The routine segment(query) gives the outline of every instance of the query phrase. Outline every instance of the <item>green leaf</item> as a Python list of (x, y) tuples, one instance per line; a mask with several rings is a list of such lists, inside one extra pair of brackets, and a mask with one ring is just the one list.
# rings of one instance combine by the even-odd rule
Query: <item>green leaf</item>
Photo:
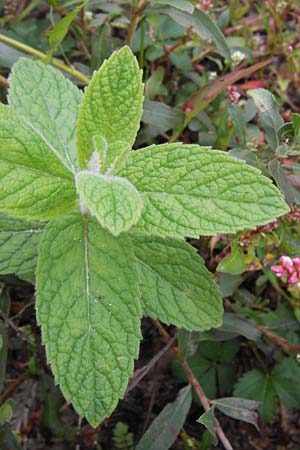
[(168, 450), (176, 439), (185, 421), (191, 405), (191, 386), (187, 386), (181, 389), (175, 401), (166, 405), (147, 430), (138, 444), (135, 450)]
[(233, 242), (231, 246), (231, 253), (223, 258), (221, 262), (217, 266), (216, 270), (220, 272), (224, 272), (228, 273), (232, 275), (238, 275), (242, 273), (247, 269), (247, 265), (244, 261), (245, 256), (242, 250), (237, 243)]
[(133, 370), (133, 360), (137, 357), (140, 337), (140, 318), (141, 312), (135, 262), (131, 244), (127, 237), (116, 238), (99, 226), (95, 220), (86, 218), (76, 213), (51, 222), (47, 226), (41, 243), (37, 273), (37, 319), (42, 328), (42, 339), (46, 347), (47, 359), (51, 365), (55, 378), (68, 402), (72, 402), (75, 409), (81, 416), (85, 416), (92, 426), (96, 426), (113, 411), (120, 397), (124, 395), (128, 380)]
[(300, 388), (299, 384), (300, 368), (293, 357), (284, 359), (281, 363), (276, 364), (272, 372), (272, 380), (274, 388), (278, 396), (283, 403), (289, 408), (293, 408), (300, 409)]
[(104, 137), (108, 145), (112, 144), (117, 141), (123, 141), (131, 148), (135, 140), (139, 125), (142, 113), (143, 94), (142, 73), (140, 70), (136, 59), (128, 47), (123, 47), (122, 49), (114, 53), (108, 60), (104, 62), (99, 71), (95, 73), (88, 87), (85, 92), (82, 103), (79, 110), (79, 118), (76, 132), (78, 149), (78, 159), (81, 168), (86, 168), (94, 150), (93, 136), (100, 135)]
[(267, 141), (274, 151), (280, 143), (278, 136), (278, 131), (283, 124), (283, 120), (279, 113), (278, 105), (273, 95), (265, 89), (259, 88), (259, 89), (248, 90), (248, 95), (252, 98), (259, 112), (259, 122), (265, 132)]
[(167, 6), (176, 8), (187, 13), (192, 14), (194, 10), (194, 6), (190, 1), (186, 0), (150, 0), (150, 4), (154, 6), (157, 5), (167, 5)]
[(163, 103), (155, 101), (145, 100), (144, 105), (143, 112), (142, 121), (148, 124), (155, 126), (160, 133), (164, 133), (170, 129), (178, 129), (184, 121), (184, 114), (181, 110), (177, 108), (173, 108)]
[(24, 118), (11, 108), (0, 104), (0, 212), (4, 212), (12, 216), (31, 219), (45, 220), (57, 217), (70, 211), (76, 207), (76, 193), (73, 175), (65, 165), (56, 151), (43, 137), (40, 133), (27, 123)]
[(218, 424), (214, 413), (215, 407), (215, 405), (212, 405), (206, 412), (201, 415), (197, 421), (198, 422), (205, 426), (212, 436), (213, 438), (213, 444), (216, 445), (218, 441), (216, 433), (216, 429)]
[(77, 160), (75, 138), (75, 130), (77, 119), (78, 108), (82, 98), (81, 91), (72, 83), (68, 80), (57, 70), (40, 62), (24, 58), (20, 58), (18, 62), (13, 66), (10, 78), (10, 85), (8, 99), (11, 106), (23, 116), (26, 120), (59, 154), (64, 162), (74, 172), (78, 165)]
[[(236, 378), (236, 370), (232, 362), (239, 348), (237, 340), (231, 340), (223, 343), (207, 341), (201, 342), (195, 355), (187, 358), (188, 363), (195, 376), (200, 383), (205, 393), (208, 398), (216, 398), (217, 389), (221, 391), (222, 395), (231, 390)], [(188, 380), (180, 364), (176, 361), (174, 364), (174, 370), (177, 377), (184, 380)], [(199, 403), (199, 398), (195, 397), (195, 401)]]
[(143, 204), (139, 193), (132, 184), (123, 178), (113, 176), (113, 177), (97, 174), (87, 171), (78, 172), (77, 179), (77, 186), (80, 197), (84, 204), (98, 220), (101, 225), (109, 230), (115, 236), (119, 235), (121, 232), (129, 230), (133, 224), (136, 224), (140, 217)]
[(258, 429), (257, 419), (258, 421), (258, 415), (256, 412), (257, 408), (260, 406), (260, 402), (245, 399), (241, 398), (231, 397), (221, 398), (214, 400), (214, 405), (224, 414), (235, 419), (239, 420), (253, 424)]
[(245, 228), (254, 228), (259, 225), (268, 223), (289, 210), (277, 188), (272, 184), (271, 180), (261, 175), (258, 170), (246, 165), (243, 161), (229, 157), (226, 153), (195, 145), (181, 145), (177, 143), (151, 146), (131, 153), (119, 175), (127, 178), (141, 193), (144, 204), (140, 221), (134, 229), (139, 232), (146, 234), (155, 234), (176, 237), (206, 235), (213, 235), (219, 233), (232, 233)]
[(53, 54), (61, 43), (65, 37), (71, 24), (83, 6), (84, 6), (85, 2), (83, 4), (76, 8), (64, 17), (57, 22), (53, 28), (53, 29), (48, 32), (49, 42), (50, 46), (50, 50), (48, 53), (48, 58), (51, 58)]
[(189, 13), (170, 8), (165, 11), (172, 19), (184, 28), (188, 28), (192, 27), (199, 36), (205, 40), (212, 41), (215, 43), (218, 51), (223, 57), (229, 60), (231, 59), (230, 50), (228, 46), (224, 36), (219, 28), (216, 23), (212, 20), (208, 14), (203, 11), (196, 8), (195, 9), (193, 14), (189, 14)]
[(244, 373), (235, 386), (234, 393), (235, 396), (249, 399), (259, 401), (261, 402), (261, 406), (259, 410), (261, 414), (262, 418), (265, 422), (269, 422), (273, 417), (275, 413), (277, 402), (277, 396), (273, 386), (272, 380), (270, 375), (261, 372), (255, 369), (254, 369)]
[(40, 222), (32, 222), (10, 218), (4, 215), (0, 215), (0, 274), (16, 274), (20, 276), (34, 273), (36, 268), (38, 248), (40, 240), (42, 236), (44, 225)]
[(143, 313), (147, 316), (160, 320), (167, 324), (172, 324), (190, 330), (202, 330), (221, 325), (223, 308), (220, 295), (212, 275), (206, 268), (202, 259), (191, 246), (184, 242), (176, 239), (140, 236), (132, 236), (134, 251), (138, 264), (143, 307)]

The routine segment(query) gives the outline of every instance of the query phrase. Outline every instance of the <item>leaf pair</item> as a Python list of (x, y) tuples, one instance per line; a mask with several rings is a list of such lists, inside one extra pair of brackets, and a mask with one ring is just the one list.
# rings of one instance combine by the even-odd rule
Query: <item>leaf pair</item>
[[(135, 140), (142, 111), (142, 74), (129, 48), (125, 47), (112, 55), (95, 74), (84, 95), (58, 72), (38, 62), (22, 59), (13, 67), (9, 97), (10, 107), (0, 105), (0, 211), (14, 217), (30, 220), (48, 221), (39, 248), (37, 274), (37, 314), (49, 362), (67, 400), (94, 426), (111, 413), (119, 398), (123, 396), (137, 356), (140, 337), (140, 319), (143, 314), (191, 330), (202, 330), (220, 325), (222, 312), (220, 295), (211, 275), (193, 249), (178, 238), (234, 231), (269, 222), (287, 210), (279, 191), (256, 170), (220, 152), (201, 147), (176, 144), (153, 146), (134, 152), (130, 150)], [(12, 224), (5, 230), (5, 217), (0, 237), (4, 237), (2, 251), (8, 241), (2, 270), (23, 273), (34, 268), (38, 239), (33, 239), (35, 231), (44, 225), (15, 222), (24, 236), (27, 231), (32, 239), (21, 256), (31, 261), (26, 267), (16, 256), (17, 241)]]

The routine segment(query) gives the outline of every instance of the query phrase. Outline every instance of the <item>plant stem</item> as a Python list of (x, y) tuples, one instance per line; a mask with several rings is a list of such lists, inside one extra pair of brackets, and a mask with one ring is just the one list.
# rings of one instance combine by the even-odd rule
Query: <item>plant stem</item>
[(8, 388), (0, 397), (0, 406), (10, 397), (20, 384), (28, 378), (30, 377), (31, 373), (28, 369), (27, 371), (22, 374), (14, 381), (10, 384)]
[(130, 22), (128, 32), (126, 39), (126, 43), (130, 48), (132, 45), (133, 39), (136, 28), (139, 21), (139, 15), (144, 9), (147, 6), (148, 0), (140, 0), (137, 4), (137, 0), (132, 0), (132, 5), (130, 9)]
[[(37, 58), (42, 59), (46, 58), (47, 56), (46, 54), (29, 46), (11, 38), (0, 33), (0, 42), (2, 42), (20, 50)], [(77, 70), (73, 68), (68, 66), (59, 60), (55, 58), (51, 59), (51, 64), (55, 67), (69, 74), (84, 84), (89, 84), (90, 79)]]
[[(193, 387), (205, 411), (207, 411), (211, 406), (211, 402), (206, 396), (200, 384), (193, 373), (193, 372), (185, 359), (180, 357), (179, 351), (177, 347), (173, 346), (172, 349), (176, 355), (184, 370), (188, 378), (189, 382)], [(225, 434), (220, 424), (217, 419), (216, 433), (226, 450), (234, 450), (230, 443)], [(160, 321), (153, 321), (155, 325), (158, 329), (161, 335), (166, 339), (170, 341), (172, 339), (165, 329), (160, 323)]]

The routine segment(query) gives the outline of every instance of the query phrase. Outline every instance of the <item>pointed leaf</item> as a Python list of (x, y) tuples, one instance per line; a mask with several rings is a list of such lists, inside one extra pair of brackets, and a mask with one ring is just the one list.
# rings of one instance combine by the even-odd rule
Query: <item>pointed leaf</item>
[(239, 420), (253, 424), (258, 429), (257, 419), (258, 421), (258, 415), (256, 411), (260, 405), (260, 402), (249, 400), (242, 398), (230, 397), (225, 398), (220, 398), (214, 401), (214, 405), (224, 414), (235, 419)]
[(80, 197), (84, 204), (98, 220), (101, 225), (109, 230), (113, 235), (117, 236), (122, 232), (128, 230), (132, 225), (137, 223), (141, 215), (142, 205), (142, 199), (135, 187), (124, 178), (93, 174), (93, 172), (83, 171), (78, 173), (77, 180), (77, 186)]
[(132, 236), (135, 256), (137, 258), (144, 314), (153, 318), (158, 319), (168, 324), (172, 324), (190, 330), (203, 330), (213, 327), (217, 327), (221, 324), (223, 308), (220, 295), (212, 275), (206, 268), (201, 257), (197, 255), (194, 249), (186, 243), (176, 239), (140, 236)]
[(12, 219), (4, 215), (0, 215), (0, 274), (16, 274), (22, 276), (24, 274), (32, 274), (35, 272), (37, 261), (38, 246), (43, 232), (44, 225), (40, 222), (30, 222), (16, 219)]
[(284, 122), (279, 112), (278, 105), (273, 95), (265, 89), (260, 88), (258, 89), (253, 89), (248, 91), (248, 95), (252, 98), (259, 112), (259, 122), (265, 132), (267, 140), (271, 147), (275, 150), (280, 143), (278, 135), (278, 131)]
[(47, 358), (52, 367), (56, 382), (60, 384), (63, 394), (81, 416), (85, 416), (92, 426), (97, 426), (106, 416), (110, 415), (119, 400), (124, 394), (129, 377), (133, 369), (133, 360), (137, 357), (140, 337), (140, 308), (138, 286), (134, 257), (130, 241), (124, 235), (120, 238), (116, 238), (99, 226), (97, 222), (76, 213), (51, 222), (47, 226), (41, 243), (37, 273), (37, 319), (42, 328), (43, 342), (46, 346)]
[(33, 219), (45, 220), (59, 216), (68, 212), (76, 207), (76, 193), (73, 175), (64, 164), (59, 155), (41, 135), (29, 125), (25, 121), (18, 113), (11, 108), (0, 104), (0, 210), (12, 216)]
[(71, 24), (75, 18), (76, 16), (84, 5), (84, 2), (83, 4), (76, 8), (61, 19), (57, 22), (53, 28), (53, 29), (48, 32), (49, 39), (49, 43), (51, 48), (48, 54), (51, 57), (53, 53), (54, 53), (65, 37)]
[(242, 161), (228, 156), (226, 153), (195, 145), (181, 145), (177, 143), (152, 146), (131, 153), (119, 175), (127, 178), (141, 193), (144, 204), (141, 218), (137, 225), (134, 229), (142, 233), (166, 235), (177, 237), (187, 236), (210, 235), (221, 233), (232, 233), (245, 228), (253, 228), (259, 225), (268, 223), (289, 210), (277, 188), (272, 184), (271, 180), (261, 175), (259, 171), (247, 165)]
[(43, 136), (45, 141), (49, 142), (57, 151), (70, 169), (75, 169), (78, 165), (77, 161), (75, 139), (75, 130), (77, 119), (78, 108), (82, 98), (81, 91), (72, 83), (68, 80), (57, 70), (40, 62), (24, 58), (20, 58), (17, 63), (13, 66), (10, 78), (10, 85), (8, 99), (10, 104), (16, 110)]
[(181, 389), (175, 401), (166, 405), (147, 430), (138, 444), (135, 450), (168, 450), (176, 439), (185, 421), (191, 405), (191, 386), (187, 386)]
[(128, 47), (123, 47), (122, 49), (114, 53), (108, 60), (104, 62), (99, 71), (95, 73), (88, 87), (85, 92), (79, 112), (79, 117), (77, 129), (78, 159), (81, 168), (85, 168), (94, 150), (93, 141), (93, 135), (100, 135), (104, 137), (109, 145), (117, 141), (123, 141), (131, 148), (136, 137), (142, 112), (143, 93), (142, 74), (137, 63), (136, 59)]
[(216, 429), (218, 424), (214, 413), (215, 407), (215, 405), (212, 405), (206, 412), (201, 415), (197, 421), (198, 422), (205, 426), (212, 436), (213, 438), (213, 444), (216, 445), (218, 441), (216, 433)]
[(176, 22), (183, 27), (188, 28), (192, 27), (203, 39), (214, 42), (220, 54), (229, 60), (231, 59), (230, 50), (224, 36), (219, 28), (215, 22), (211, 18), (208, 14), (201, 10), (196, 8), (195, 9), (193, 14), (188, 13), (171, 8), (166, 10), (166, 13)]

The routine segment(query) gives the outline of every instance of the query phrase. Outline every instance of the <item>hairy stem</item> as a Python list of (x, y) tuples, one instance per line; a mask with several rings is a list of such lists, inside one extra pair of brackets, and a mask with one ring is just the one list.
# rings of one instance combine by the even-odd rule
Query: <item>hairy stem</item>
[[(47, 56), (46, 54), (29, 46), (22, 43), (16, 40), (2, 34), (0, 34), (0, 41), (17, 49), (33, 56), (37, 58), (42, 59), (46, 58)], [(51, 64), (55, 67), (67, 73), (75, 78), (84, 84), (89, 84), (90, 79), (77, 70), (73, 68), (68, 66), (59, 60), (55, 58), (51, 59)]]

